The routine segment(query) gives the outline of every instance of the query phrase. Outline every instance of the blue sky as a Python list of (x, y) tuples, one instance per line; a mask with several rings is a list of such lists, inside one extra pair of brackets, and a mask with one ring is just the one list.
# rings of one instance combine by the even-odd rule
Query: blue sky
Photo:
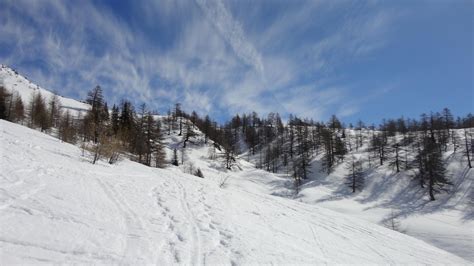
[(145, 102), (153, 109), (163, 112), (176, 102), (181, 102), (187, 111), (195, 110), (202, 114), (208, 114), (222, 122), (234, 113), (256, 111), (260, 113), (277, 112), (285, 116), (291, 113), (324, 121), (333, 113), (350, 123), (361, 119), (370, 123), (378, 123), (381, 119), (403, 116), (416, 117), (423, 112), (436, 111), (448, 106), (455, 114), (464, 115), (474, 110), (473, 85), (473, 41), (474, 7), (472, 1), (453, 0), (411, 1), (332, 1), (274, 0), (252, 1), (191, 0), (129, 1), (108, 0), (88, 1), (68, 1), (2, 0), (0, 4), (0, 63), (12, 66), (37, 84), (66, 96), (83, 99), (88, 91), (98, 83), (102, 86), (109, 103), (119, 102), (123, 98), (131, 99), (136, 103)]

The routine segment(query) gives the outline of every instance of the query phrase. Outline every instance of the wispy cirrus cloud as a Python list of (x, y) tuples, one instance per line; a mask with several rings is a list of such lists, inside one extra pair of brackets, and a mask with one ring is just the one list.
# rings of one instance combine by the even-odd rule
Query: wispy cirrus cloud
[[(88, 89), (99, 83), (103, 86), (110, 101), (117, 102), (123, 97), (147, 103), (152, 107), (163, 111), (179, 100), (188, 109), (223, 117), (232, 113), (249, 111), (290, 113), (322, 119), (342, 107), (349, 96), (346, 83), (334, 70), (345, 60), (356, 60), (369, 54), (384, 44), (384, 33), (393, 20), (390, 12), (372, 6), (347, 9), (345, 3), (319, 2), (306, 2), (276, 11), (276, 16), (263, 23), (257, 15), (251, 23), (243, 23), (248, 17), (234, 15), (227, 2), (219, 0), (196, 0), (196, 4), (183, 1), (140, 2), (129, 5), (126, 17), (114, 7), (87, 1), (6, 1), (1, 3), (0, 47), (6, 47), (0, 55), (2, 62), (19, 68), (43, 86), (74, 97), (84, 97)], [(347, 15), (331, 29), (324, 29), (333, 17), (338, 18), (340, 13)], [(350, 111), (339, 111), (342, 115), (358, 111), (357, 103), (353, 103)], [(264, 7), (256, 7), (252, 14), (265, 14)], [(253, 21), (258, 28), (249, 28)], [(242, 9), (250, 8), (243, 3)]]
[(264, 66), (262, 62), (261, 56), (252, 43), (248, 41), (240, 23), (234, 19), (232, 15), (225, 6), (222, 0), (195, 0), (203, 11), (207, 19), (211, 21), (217, 31), (232, 48), (236, 55), (243, 61), (251, 66), (263, 76)]

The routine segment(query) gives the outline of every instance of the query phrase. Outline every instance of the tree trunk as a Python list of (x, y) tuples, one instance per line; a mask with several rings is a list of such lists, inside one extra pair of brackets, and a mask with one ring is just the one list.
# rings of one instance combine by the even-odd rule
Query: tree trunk
[(430, 169), (430, 172), (429, 189), (430, 200), (433, 201), (435, 200), (434, 193), (434, 179), (432, 171)]
[(383, 149), (381, 148), (379, 148), (379, 153), (380, 165), (383, 165)]
[(400, 172), (399, 167), (399, 159), (398, 144), (396, 147), (396, 167), (397, 173)]
[(355, 169), (355, 165), (353, 161), (352, 166), (352, 192), (355, 193), (356, 184)]
[(467, 137), (467, 131), (465, 130), (464, 129), (465, 137), (466, 152), (468, 163), (469, 168), (473, 168), (472, 167), (470, 159), (470, 155), (469, 152), (470, 154), (469, 147)]

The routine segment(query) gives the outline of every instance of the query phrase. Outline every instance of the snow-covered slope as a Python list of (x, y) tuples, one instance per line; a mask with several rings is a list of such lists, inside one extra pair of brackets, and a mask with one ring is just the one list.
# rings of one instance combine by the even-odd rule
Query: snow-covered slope
[[(451, 142), (444, 154), (448, 179), (452, 182), (452, 186), (446, 186), (447, 191), (436, 195), (437, 200), (429, 201), (427, 190), (420, 188), (412, 170), (397, 172), (386, 161), (382, 167), (376, 162), (372, 162), (372, 168), (368, 169), (367, 161), (364, 166), (366, 170), (365, 184), (362, 191), (353, 193), (346, 183), (346, 177), (348, 173), (347, 165), (343, 163), (339, 164), (329, 176), (322, 168), (322, 153), (312, 160), (310, 177), (300, 188), (298, 195), (287, 192), (287, 196), (302, 202), (323, 207), (377, 224), (391, 228), (422, 240), (474, 262), (474, 170), (468, 168), (467, 159), (461, 147), (455, 152)], [(346, 157), (366, 158), (370, 155), (367, 151), (368, 145), (367, 140), (363, 147), (357, 150), (353, 148)], [(285, 195), (283, 187), (287, 187), (289, 191), (293, 185), (289, 176), (285, 185), (282, 181), (275, 188), (279, 188), (280, 192), (273, 191), (268, 193)], [(255, 162), (259, 160), (259, 153), (255, 155), (243, 154), (242, 158)], [(464, 130), (452, 130), (459, 137), (460, 143), (464, 143)], [(271, 177), (258, 179), (259, 183), (275, 183)], [(370, 139), (370, 132), (365, 131), (363, 135), (366, 140)], [(346, 130), (347, 136), (357, 134), (352, 130)], [(281, 172), (285, 171), (285, 167), (280, 167)]]
[[(466, 264), (463, 259), (411, 237), (373, 224), (316, 206), (262, 193), (252, 187), (252, 182), (235, 187), (231, 181), (227, 187), (220, 188), (213, 178), (202, 179), (182, 173), (178, 168), (154, 169), (124, 159), (116, 165), (90, 164), (77, 147), (30, 129), (0, 120), (1, 171), (0, 178), (0, 263), (6, 265), (16, 263), (71, 263), (180, 264), (187, 264), (312, 263), (360, 263), (385, 264), (405, 263), (428, 264)], [(264, 172), (256, 170), (247, 171), (248, 179)]]
[[(12, 69), (4, 65), (0, 65), (0, 85), (2, 85), (11, 92), (18, 92), (22, 99), (25, 104), (29, 102), (33, 93), (40, 92), (48, 101), (54, 94), (50, 91), (45, 89), (33, 83), (23, 76), (19, 74)], [(58, 95), (62, 110), (69, 110), (73, 115), (77, 115), (80, 112), (84, 112), (89, 109), (89, 105), (70, 98), (63, 97)]]
[[(429, 243), (463, 257), (474, 262), (474, 197), (474, 171), (468, 169), (462, 153), (453, 154), (448, 152), (446, 158), (449, 179), (453, 182), (453, 186), (447, 186), (448, 191), (437, 195), (437, 201), (429, 201), (424, 191), (413, 178), (410, 172), (403, 172), (397, 173), (388, 167), (379, 167), (369, 172), (366, 178), (366, 187), (360, 192), (352, 194), (345, 183), (345, 176), (347, 172), (344, 165), (340, 166), (330, 175), (321, 174), (303, 186), (298, 196), (298, 200), (303, 202), (317, 205), (388, 227), (392, 227), (392, 222), (396, 223), (396, 230), (423, 240)], [(317, 161), (313, 167), (317, 173)]]

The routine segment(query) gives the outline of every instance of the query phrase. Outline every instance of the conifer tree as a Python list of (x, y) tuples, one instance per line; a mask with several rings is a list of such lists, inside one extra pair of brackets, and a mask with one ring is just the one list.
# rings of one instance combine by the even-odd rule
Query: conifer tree
[(183, 140), (183, 148), (186, 148), (187, 143), (190, 139), (191, 138), (197, 135), (195, 131), (193, 130), (193, 126), (190, 122), (186, 122), (185, 125), (185, 132)]
[(435, 200), (435, 194), (439, 192), (440, 190), (444, 190), (444, 186), (447, 184), (451, 184), (449, 180), (446, 177), (446, 171), (445, 164), (442, 158), (438, 145), (432, 136), (426, 136), (421, 139), (422, 143), (422, 148), (417, 156), (419, 161), (419, 178), (423, 179), (425, 184), (428, 183), (428, 190), (431, 202)]
[(245, 133), (245, 139), (246, 143), (250, 149), (252, 154), (254, 155), (256, 150), (256, 147), (258, 143), (258, 136), (256, 131), (254, 127), (248, 127)]
[(136, 128), (135, 123), (135, 111), (133, 106), (130, 101), (124, 100), (121, 103), (121, 107), (119, 119), (119, 135), (122, 140), (127, 143), (129, 143), (129, 149), (131, 150), (134, 148), (132, 147), (133, 139), (132, 141), (133, 136), (136, 136), (135, 131)]
[(296, 130), (297, 142), (296, 151), (297, 149), (297, 155), (294, 161), (294, 165), (296, 166), (296, 170), (298, 171), (296, 175), (302, 178), (303, 180), (308, 178), (308, 174), (310, 173), (311, 145), (309, 137), (309, 130), (307, 125), (303, 125), (301, 126), (297, 126)]
[(25, 117), (25, 110), (24, 105), (22, 99), (20, 95), (17, 95), (16, 99), (15, 97), (14, 110), (14, 121), (17, 122), (22, 122)]
[(338, 160), (340, 162), (344, 160), (344, 156), (346, 155), (347, 151), (347, 149), (345, 143), (342, 139), (342, 136), (340, 137), (336, 135), (334, 135), (334, 150), (333, 154)]
[(2, 86), (0, 86), (0, 119), (7, 119), (7, 97), (9, 97), (9, 94), (6, 89)]
[(166, 154), (164, 149), (163, 140), (162, 126), (160, 121), (157, 121), (155, 127), (155, 136), (153, 144), (153, 150), (155, 162), (155, 167), (160, 168), (164, 168), (166, 165)]
[(401, 148), (399, 143), (397, 142), (392, 146), (390, 150), (392, 154), (391, 159), (389, 163), (390, 166), (394, 167), (397, 173), (400, 172), (401, 166), (402, 164), (406, 162), (405, 159), (402, 158), (401, 153)]
[(384, 165), (383, 164), (386, 158), (386, 154), (387, 138), (385, 134), (385, 130), (380, 133), (373, 133), (371, 143), (371, 150), (376, 154), (379, 159), (380, 165)]
[(171, 160), (172, 165), (179, 166), (178, 156), (177, 154), (177, 150), (175, 147), (173, 151), (173, 155), (172, 162)]
[(70, 143), (74, 143), (76, 135), (74, 123), (73, 124), (73, 119), (68, 109), (60, 118), (58, 130), (59, 137), (62, 141)]
[(179, 134), (177, 135), (181, 136), (182, 135), (183, 123), (183, 113), (181, 109), (181, 105), (180, 103), (176, 103), (174, 113), (175, 119), (179, 119)]
[(361, 161), (357, 159), (353, 156), (352, 155), (350, 159), (346, 164), (346, 168), (348, 171), (346, 178), (347, 179), (346, 183), (351, 189), (352, 193), (355, 193), (357, 189), (358, 190), (362, 190), (364, 183), (364, 178)]
[(212, 123), (209, 116), (207, 115), (206, 115), (203, 123), (203, 127), (202, 131), (205, 136), (205, 143), (207, 144), (211, 131)]
[(223, 142), (222, 140), (222, 145), (224, 149), (224, 163), (226, 168), (230, 170), (234, 164), (235, 162), (235, 155), (237, 151), (236, 143), (236, 139), (234, 136), (234, 132), (230, 123), (225, 126), (223, 136), (224, 134)]
[[(14, 101), (15, 93), (9, 93), (5, 103), (7, 109), (6, 110), (6, 120), (10, 121), (14, 121), (14, 115), (13, 111), (14, 107)], [(17, 91), (16, 94), (18, 94)]]
[(39, 127), (42, 132), (46, 131), (50, 128), (49, 117), (47, 112), (47, 108), (43, 97), (40, 91), (37, 93), (33, 93), (29, 106), (28, 114), (30, 118), (30, 127)]
[(117, 135), (119, 131), (120, 127), (119, 112), (119, 108), (114, 104), (112, 108), (110, 121), (112, 133), (115, 135)]
[[(465, 148), (465, 152), (467, 159), (469, 169), (470, 168), (472, 168), (470, 154), (472, 152), (470, 146), (469, 148), (468, 140), (468, 136), (467, 131), (468, 130), (464, 129)], [(471, 141), (471, 146), (472, 144), (472, 139)]]
[(88, 111), (84, 120), (86, 126), (90, 128), (90, 136), (94, 143), (97, 143), (99, 140), (99, 135), (101, 135), (105, 129), (105, 125), (104, 124), (107, 119), (108, 113), (106, 116), (106, 112), (104, 109), (105, 103), (102, 90), (100, 86), (97, 86), (90, 91), (89, 90), (86, 102), (92, 107)]
[(58, 96), (55, 94), (53, 94), (50, 99), (48, 105), (49, 118), (49, 122), (52, 127), (57, 127), (58, 125), (59, 120), (60, 116), (60, 111), (61, 103)]
[(324, 170), (329, 174), (331, 173), (335, 163), (334, 148), (334, 144), (332, 132), (328, 129), (326, 128), (322, 128), (321, 133), (324, 150), (323, 161), (322, 165)]
[(135, 129), (134, 131), (135, 133), (132, 138), (133, 142), (133, 149), (134, 153), (138, 155), (138, 159), (136, 160), (140, 163), (142, 163), (146, 164), (147, 162), (143, 160), (142, 160), (145, 155), (147, 152), (146, 150), (148, 145), (147, 134), (147, 113), (146, 106), (147, 105), (143, 104), (140, 107), (140, 112), (138, 116), (137, 122), (135, 125)]

